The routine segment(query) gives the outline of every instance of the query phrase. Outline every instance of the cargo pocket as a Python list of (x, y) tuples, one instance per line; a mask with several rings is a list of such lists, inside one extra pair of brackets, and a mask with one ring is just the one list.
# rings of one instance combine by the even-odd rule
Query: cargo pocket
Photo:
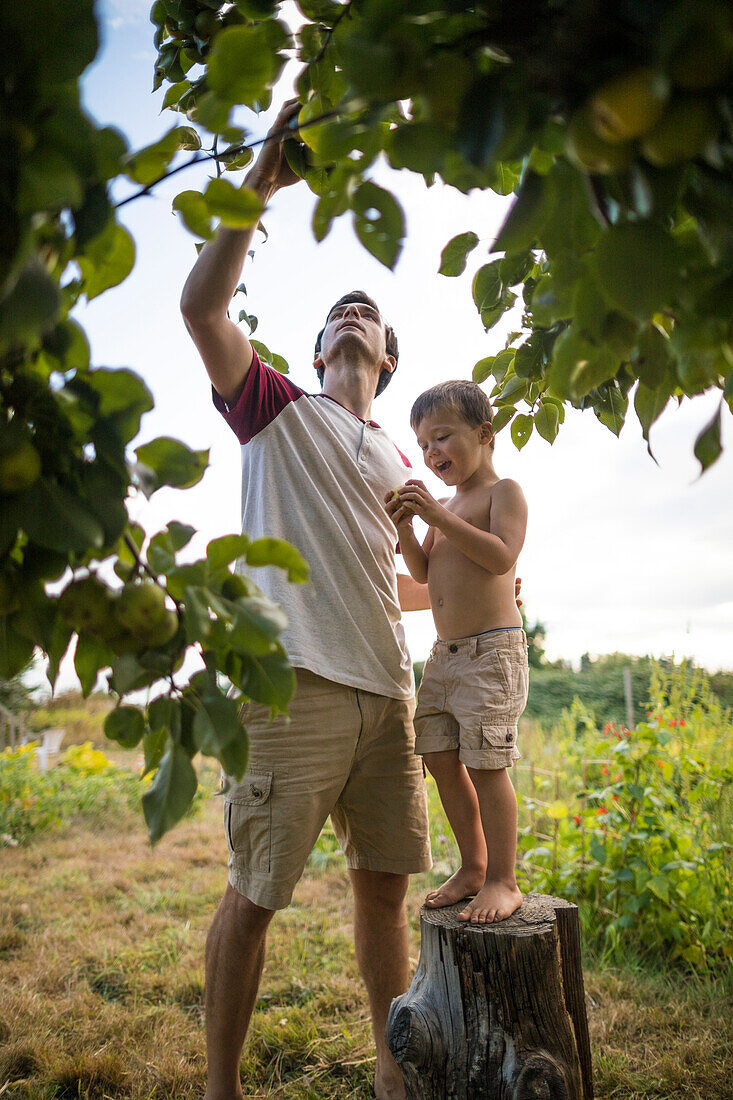
[(482, 748), (489, 748), (511, 754), (512, 750), (516, 750), (517, 732), (516, 726), (508, 725), (500, 725), (492, 722), (488, 717), (481, 721), (481, 730)]
[(225, 829), (229, 852), (237, 857), (237, 865), (243, 870), (270, 872), (271, 834), (271, 804), (270, 800), (272, 773), (248, 773), (238, 785), (231, 788), (225, 795)]

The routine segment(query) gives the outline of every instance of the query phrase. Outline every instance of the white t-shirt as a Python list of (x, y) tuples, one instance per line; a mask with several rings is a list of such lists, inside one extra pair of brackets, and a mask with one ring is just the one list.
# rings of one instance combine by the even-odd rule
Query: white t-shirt
[(324, 394), (309, 395), (255, 356), (237, 404), (229, 410), (214, 390), (214, 401), (242, 444), (242, 530), (253, 539), (268, 535), (282, 538), (295, 545), (311, 567), (310, 583), (290, 584), (284, 571), (275, 567), (248, 568), (242, 561), (238, 564), (272, 600), (282, 605), (289, 621), (281, 639), (292, 663), (330, 680), (393, 698), (408, 698), (413, 692), (412, 668), (401, 622), (395, 567), (396, 531), (383, 506), (386, 492), (405, 481), (410, 463), (375, 421), (365, 421)]

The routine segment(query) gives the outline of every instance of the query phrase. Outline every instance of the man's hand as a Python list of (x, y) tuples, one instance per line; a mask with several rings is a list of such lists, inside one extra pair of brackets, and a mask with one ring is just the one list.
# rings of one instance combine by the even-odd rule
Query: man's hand
[(265, 194), (266, 201), (279, 189), (297, 183), (300, 178), (288, 165), (283, 148), (284, 142), (289, 136), (293, 137), (297, 129), (295, 124), (302, 105), (297, 99), (290, 99), (284, 103), (275, 121), (269, 131), (257, 160), (245, 178), (245, 185)]
[(520, 598), (520, 594), (521, 590), (522, 580), (520, 577), (515, 577), (515, 598), (518, 609), (522, 607), (523, 602)]
[(386, 510), (398, 530), (408, 527), (412, 529), (413, 512), (403, 504), (399, 494), (405, 486), (400, 486), (399, 488), (389, 492), (384, 498)]
[(399, 488), (397, 502), (407, 513), (416, 515), (430, 526), (440, 526), (441, 520), (447, 511), (429, 492), (422, 481), (411, 479)]

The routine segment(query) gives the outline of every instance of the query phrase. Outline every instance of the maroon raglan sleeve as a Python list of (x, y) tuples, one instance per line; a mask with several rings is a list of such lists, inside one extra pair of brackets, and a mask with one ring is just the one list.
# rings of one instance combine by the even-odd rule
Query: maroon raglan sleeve
[(286, 405), (302, 396), (304, 392), (276, 370), (262, 363), (254, 350), (253, 359), (242, 391), (235, 405), (229, 408), (212, 386), (212, 397), (215, 406), (235, 433), (240, 443), (245, 444), (276, 418)]

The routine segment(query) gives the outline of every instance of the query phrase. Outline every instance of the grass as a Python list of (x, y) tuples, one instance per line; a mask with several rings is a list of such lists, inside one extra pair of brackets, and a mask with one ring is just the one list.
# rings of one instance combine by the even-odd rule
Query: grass
[[(213, 767), (205, 772), (206, 797), (201, 812), (183, 823), (151, 850), (141, 820), (132, 809), (110, 821), (77, 821), (64, 831), (40, 834), (29, 845), (0, 850), (0, 1093), (4, 1100), (100, 1100), (108, 1098), (193, 1100), (203, 1095), (205, 1076), (203, 1021), (203, 954), (206, 931), (226, 881), (225, 852)], [(373, 1056), (367, 1008), (354, 957), (348, 882), (331, 833), (325, 830), (291, 906), (274, 922), (260, 997), (242, 1065), (244, 1096), (305, 1100), (345, 1100), (370, 1096)], [(733, 1072), (729, 993), (720, 981), (696, 979), (673, 970), (642, 968), (632, 957), (612, 970), (586, 953), (586, 987), (597, 1100), (728, 1100)], [(452, 867), (455, 854), (452, 839), (431, 791), (436, 869), (413, 879), (409, 900), (413, 966), (419, 953), (418, 909), (423, 892)], [(136, 753), (126, 753), (128, 766), (135, 767)]]

